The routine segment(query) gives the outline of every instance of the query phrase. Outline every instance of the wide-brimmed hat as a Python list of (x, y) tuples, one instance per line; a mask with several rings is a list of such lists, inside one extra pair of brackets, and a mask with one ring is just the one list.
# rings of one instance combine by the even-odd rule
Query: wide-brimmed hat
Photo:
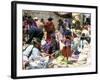
[(35, 17), (32, 19), (37, 20), (38, 20), (38, 17)]

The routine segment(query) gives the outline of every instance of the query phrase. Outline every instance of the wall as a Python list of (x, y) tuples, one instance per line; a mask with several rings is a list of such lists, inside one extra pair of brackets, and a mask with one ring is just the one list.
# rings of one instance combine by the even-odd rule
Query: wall
[(32, 10), (34, 11), (30, 10), (31, 11), (27, 10), (25, 10), (24, 9), (23, 14), (26, 13), (30, 16), (32, 16), (32, 18), (36, 17), (40, 20), (43, 18), (45, 22), (47, 21), (49, 17), (52, 17), (53, 19), (54, 25), (57, 26), (58, 26), (58, 19), (63, 19), (61, 17), (57, 16), (54, 12), (42, 11), (36, 11)]
[[(11, 80), (10, 76), (11, 60), (10, 62), (11, 58), (11, 47), (10, 49), (11, 45), (11, 11), (10, 13), (11, 5), (10, 6), (11, 1), (10, 3), (11, 0), (1, 0), (0, 5), (0, 65), (1, 63), (0, 68), (0, 80)], [(90, 5), (97, 5), (99, 8), (100, 9), (100, 0), (30, 0), (33, 1), (42, 2), (57, 3), (71, 4), (75, 4)], [(66, 76), (60, 77), (42, 78), (42, 80), (57, 80), (55, 79), (60, 80), (99, 80), (100, 78), (100, 71), (99, 74), (84, 75), (72, 76)], [(34, 80), (41, 80), (41, 78), (35, 78)], [(99, 28), (100, 24), (98, 24), (98, 30), (100, 30)], [(100, 15), (98, 17), (99, 18), (98, 21), (100, 21)], [(100, 34), (100, 31), (98, 31), (98, 34)], [(33, 79), (25, 79), (27, 80), (31, 80)], [(100, 37), (97, 38), (99, 39), (98, 42), (100, 39)], [(98, 65), (100, 68), (100, 63)], [(97, 61), (100, 61), (100, 57), (99, 60)], [(100, 14), (100, 10), (99, 12), (99, 14)], [(100, 42), (97, 43), (100, 44)], [(100, 56), (100, 54), (97, 55)], [(23, 0), (25, 1), (27, 0)], [(100, 48), (100, 45), (99, 46)]]

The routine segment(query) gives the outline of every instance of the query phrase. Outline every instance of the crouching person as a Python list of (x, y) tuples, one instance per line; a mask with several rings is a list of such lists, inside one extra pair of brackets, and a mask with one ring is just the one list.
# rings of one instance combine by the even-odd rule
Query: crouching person
[[(44, 68), (48, 65), (47, 64), (49, 58), (48, 57), (44, 57), (42, 53), (41, 55), (41, 49), (40, 51), (41, 47), (41, 41), (37, 38), (36, 37), (33, 41), (33, 45), (35, 46), (32, 46), (29, 50), (29, 48), (31, 45), (23, 52), (23, 68), (26, 69), (40, 68)], [(26, 58), (25, 59), (25, 57), (26, 57)]]

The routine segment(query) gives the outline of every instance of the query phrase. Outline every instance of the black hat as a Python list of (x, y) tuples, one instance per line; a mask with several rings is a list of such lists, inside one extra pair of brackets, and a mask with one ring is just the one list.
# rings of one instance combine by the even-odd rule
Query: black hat
[(49, 17), (48, 20), (51, 21), (54, 19), (51, 17)]
[(38, 38), (34, 38), (33, 41), (33, 43), (41, 45), (39, 44), (41, 44), (41, 40)]

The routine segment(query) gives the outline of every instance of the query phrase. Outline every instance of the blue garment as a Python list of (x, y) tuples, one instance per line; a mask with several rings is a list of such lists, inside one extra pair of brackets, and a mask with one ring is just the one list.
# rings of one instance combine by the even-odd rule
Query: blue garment
[(31, 43), (31, 42), (33, 38), (34, 37), (39, 38), (41, 40), (44, 34), (42, 30), (36, 27), (32, 26), (31, 28), (30, 26), (29, 33), (29, 38), (27, 42), (27, 43)]
[(80, 53), (77, 49), (74, 53), (75, 55), (79, 55)]
[(65, 30), (64, 33), (64, 35), (71, 35), (71, 31), (69, 30)]

